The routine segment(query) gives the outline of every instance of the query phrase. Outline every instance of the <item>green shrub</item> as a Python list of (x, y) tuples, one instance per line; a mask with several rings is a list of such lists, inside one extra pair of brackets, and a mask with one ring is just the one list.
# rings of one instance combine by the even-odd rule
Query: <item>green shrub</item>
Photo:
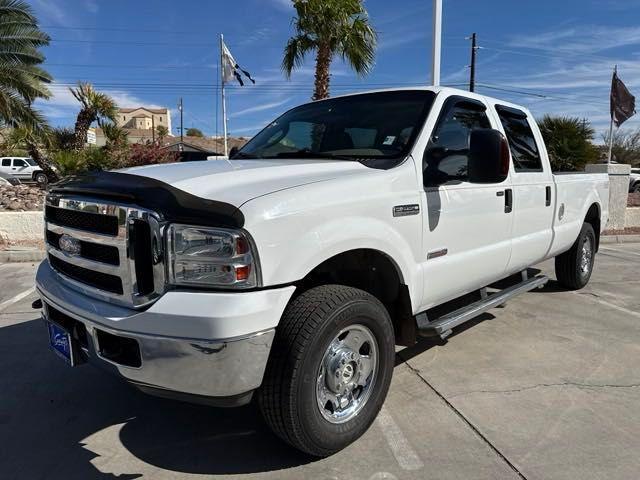
[(86, 171), (86, 164), (83, 152), (79, 152), (68, 150), (63, 150), (54, 153), (51, 158), (52, 161), (59, 171), (60, 176), (62, 177), (79, 173)]

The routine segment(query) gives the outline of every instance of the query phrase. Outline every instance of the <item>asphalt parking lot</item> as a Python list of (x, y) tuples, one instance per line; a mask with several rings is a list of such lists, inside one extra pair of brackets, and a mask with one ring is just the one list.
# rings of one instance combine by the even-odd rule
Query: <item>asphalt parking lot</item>
[[(377, 480), (388, 479), (636, 479), (640, 470), (640, 244), (602, 245), (590, 286), (577, 293), (562, 291), (552, 280), (542, 291), (530, 292), (454, 331), (446, 343), (429, 341), (399, 352), (392, 388), (378, 420), (358, 442), (331, 458), (316, 461), (293, 451), (268, 432), (253, 406), (232, 410), (220, 410), (148, 397), (89, 365), (70, 370), (47, 349), (46, 331), (32, 307), (34, 264), (0, 264), (0, 479), (124, 479), (213, 478), (235, 476), (244, 478)], [(552, 262), (539, 267), (553, 278)]]

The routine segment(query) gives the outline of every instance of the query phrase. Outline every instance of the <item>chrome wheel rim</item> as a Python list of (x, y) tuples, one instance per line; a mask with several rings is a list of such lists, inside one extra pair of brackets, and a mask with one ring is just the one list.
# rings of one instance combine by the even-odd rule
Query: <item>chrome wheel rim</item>
[(316, 398), (318, 407), (323, 417), (331, 423), (337, 424), (346, 422), (357, 416), (369, 399), (375, 385), (378, 362), (378, 346), (375, 338), (370, 329), (360, 324), (354, 324), (341, 330), (327, 347), (319, 366), (316, 385)]
[(582, 246), (580, 261), (580, 272), (583, 277), (587, 276), (590, 272), (592, 263), (593, 253), (593, 246), (591, 238), (588, 235), (584, 240)]

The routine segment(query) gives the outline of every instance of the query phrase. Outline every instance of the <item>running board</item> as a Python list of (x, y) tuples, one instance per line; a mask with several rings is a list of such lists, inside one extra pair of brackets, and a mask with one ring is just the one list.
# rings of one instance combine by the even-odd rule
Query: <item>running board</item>
[(453, 328), (462, 324), (497, 306), (504, 304), (507, 300), (519, 294), (544, 286), (550, 279), (546, 276), (537, 276), (532, 278), (526, 279), (526, 275), (523, 271), (523, 281), (515, 285), (502, 290), (493, 294), (486, 294), (486, 287), (481, 290), (482, 299), (444, 315), (429, 322), (426, 312), (424, 312), (415, 316), (419, 335), (429, 337), (438, 336), (444, 339), (451, 334)]

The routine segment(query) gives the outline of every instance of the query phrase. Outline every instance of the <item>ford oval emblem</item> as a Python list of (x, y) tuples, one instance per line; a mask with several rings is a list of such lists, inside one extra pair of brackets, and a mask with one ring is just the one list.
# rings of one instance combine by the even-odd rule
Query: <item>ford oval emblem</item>
[(81, 250), (81, 244), (79, 240), (72, 237), (64, 233), (59, 239), (59, 246), (60, 250), (70, 255), (76, 256), (80, 254)]

